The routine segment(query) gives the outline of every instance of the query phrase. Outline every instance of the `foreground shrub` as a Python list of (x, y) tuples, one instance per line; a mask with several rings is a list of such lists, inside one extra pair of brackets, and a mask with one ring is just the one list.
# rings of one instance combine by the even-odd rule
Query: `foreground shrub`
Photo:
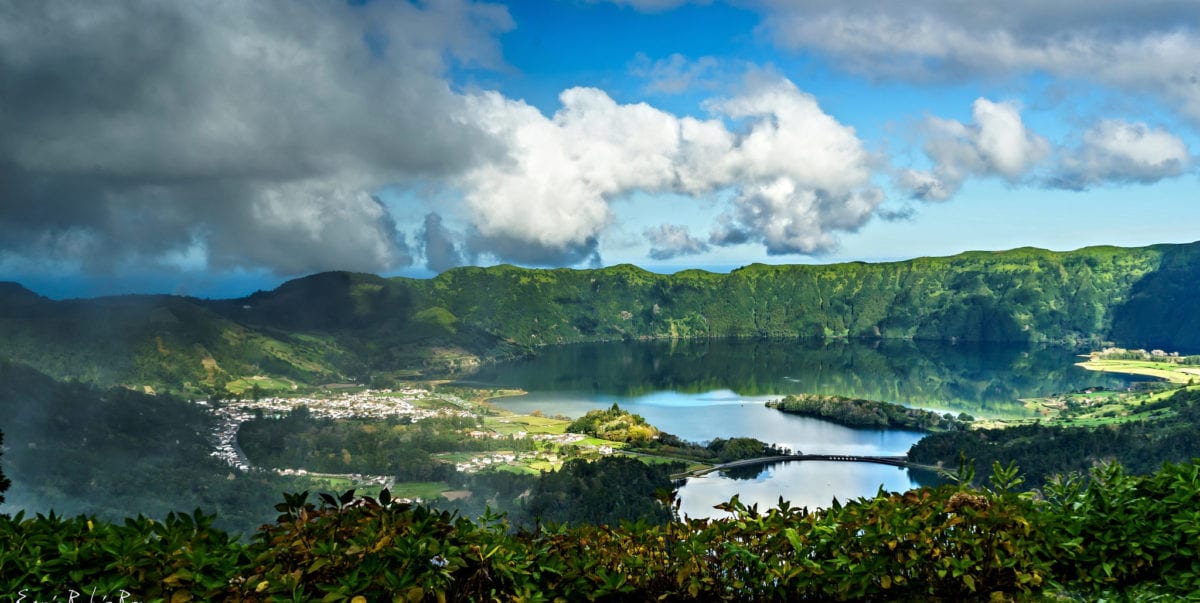
[(1017, 491), (1016, 468), (995, 466), (989, 487), (971, 488), (968, 473), (959, 485), (880, 494), (812, 513), (783, 503), (763, 513), (734, 499), (721, 506), (732, 518), (611, 526), (545, 526), (516, 532), (498, 515), (469, 520), (448, 512), (392, 502), (386, 492), (377, 499), (323, 495), (313, 503), (306, 493), (285, 495), (277, 522), (263, 527), (247, 545), (211, 528), (211, 516), (171, 515), (165, 523), (139, 518), (118, 525), (83, 518), (0, 516), (0, 589), (46, 600), (67, 598), (66, 588), (113, 597), (123, 589), (136, 600), (331, 601), (552, 601), (612, 600), (949, 601), (1035, 599), (1047, 594), (1084, 601), (1137, 591), (1167, 598), (1184, 598), (1200, 588), (1200, 465), (1169, 466), (1150, 476), (1128, 476), (1115, 466), (1097, 468), (1090, 483), (1066, 480), (1047, 490), (1043, 501)]
[(1200, 464), (1193, 463), (1166, 466), (1149, 476), (1130, 476), (1117, 464), (1106, 465), (1093, 470), (1090, 484), (1075, 478), (1059, 478), (1047, 486), (1043, 512), (1052, 540), (1057, 547), (1054, 571), (1065, 583), (1092, 593), (1123, 588), (1141, 582), (1154, 582), (1179, 595), (1193, 595), (1200, 590)]
[(0, 592), (12, 595), (14, 600), (47, 601), (88, 600), (90, 596), (98, 601), (107, 596), (117, 601), (123, 594), (130, 600), (207, 601), (220, 598), (230, 583), (246, 566), (244, 547), (225, 532), (211, 527), (215, 517), (197, 511), (192, 514), (169, 514), (165, 521), (157, 521), (140, 516), (117, 524), (86, 517), (65, 518), (52, 514), (26, 518), (23, 513), (0, 518)]

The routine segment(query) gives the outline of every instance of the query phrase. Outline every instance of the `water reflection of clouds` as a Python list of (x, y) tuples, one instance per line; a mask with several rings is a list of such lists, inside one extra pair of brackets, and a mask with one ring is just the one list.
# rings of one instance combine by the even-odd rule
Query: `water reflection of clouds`
[(627, 410), (641, 415), (652, 425), (687, 440), (705, 443), (717, 438), (753, 437), (768, 443), (784, 446), (796, 452), (815, 454), (895, 455), (904, 454), (923, 434), (913, 431), (854, 429), (815, 419), (789, 414), (765, 407), (764, 402), (769, 397), (740, 397), (727, 389), (701, 394), (693, 394), (667, 391), (626, 398), (579, 392), (534, 393), (528, 396), (496, 400), (497, 405), (521, 414), (539, 410), (548, 415), (561, 414), (572, 417), (583, 416), (588, 410), (606, 408), (616, 401)]
[(894, 402), (941, 412), (965, 412), (977, 417), (1024, 417), (1033, 414), (1018, 399), (1095, 386), (1123, 388), (1127, 380), (1120, 376), (1089, 372), (1074, 366), (1076, 350), (1058, 347), (995, 344), (961, 345), (945, 343), (889, 340), (871, 341), (821, 341), (700, 340), (691, 341), (608, 343), (551, 346), (540, 350), (536, 358), (488, 366), (472, 377), (480, 383), (522, 388), (531, 392), (547, 392), (561, 402), (593, 397), (607, 406), (614, 402), (640, 406), (701, 407), (781, 397), (789, 393), (816, 393)]
[(728, 501), (735, 493), (746, 506), (757, 503), (761, 512), (776, 506), (780, 497), (794, 506), (807, 507), (811, 510), (829, 507), (835, 497), (842, 502), (862, 497), (872, 497), (881, 486), (887, 491), (904, 491), (921, 485), (911, 478), (907, 470), (889, 466), (864, 463), (827, 462), (808, 461), (782, 463), (769, 466), (755, 480), (738, 480), (715, 474), (690, 479), (679, 489), (680, 513), (690, 517), (726, 517), (726, 513), (716, 510), (712, 506)]
[(771, 396), (742, 396), (730, 390), (724, 389), (700, 393), (687, 393), (672, 391), (658, 391), (641, 396), (626, 398), (624, 403), (634, 406), (696, 407), (723, 405), (762, 404), (771, 399)]
[[(699, 393), (661, 391), (626, 397), (584, 392), (534, 392), (527, 396), (499, 399), (496, 404), (516, 412), (527, 413), (534, 410), (577, 417), (592, 409), (605, 408), (616, 402), (629, 411), (640, 414), (649, 422), (684, 439), (704, 443), (716, 438), (753, 437), (800, 452), (813, 454), (894, 455), (904, 454), (924, 434), (908, 431), (854, 429), (815, 419), (782, 413), (762, 404), (769, 396), (742, 396), (726, 389)], [(827, 507), (835, 496), (840, 500), (873, 495), (882, 483), (885, 489), (903, 491), (917, 485), (905, 470), (883, 465), (830, 462), (790, 462), (766, 466), (760, 474), (734, 477), (717, 474), (691, 479), (680, 490), (681, 512), (694, 517), (720, 516), (712, 507), (738, 494), (746, 504), (758, 502), (761, 510), (775, 506), (780, 496), (798, 506)]]

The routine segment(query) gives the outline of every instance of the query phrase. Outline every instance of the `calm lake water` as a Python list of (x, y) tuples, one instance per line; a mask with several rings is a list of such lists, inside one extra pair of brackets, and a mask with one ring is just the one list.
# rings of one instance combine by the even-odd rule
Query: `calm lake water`
[[(863, 455), (902, 455), (924, 434), (909, 431), (853, 429), (765, 408), (764, 402), (791, 393), (837, 394), (982, 417), (1016, 417), (1029, 415), (1018, 399), (1097, 386), (1119, 388), (1130, 382), (1123, 376), (1090, 372), (1074, 366), (1077, 351), (1058, 347), (900, 341), (706, 340), (584, 344), (543, 348), (535, 358), (485, 367), (462, 382), (471, 384), (522, 388), (529, 395), (495, 400), (496, 405), (522, 414), (535, 410), (574, 417), (616, 402), (663, 430), (689, 440), (704, 442), (717, 438), (748, 436), (806, 453), (839, 453)], [(933, 480), (928, 474), (881, 465), (826, 462), (793, 462), (770, 465), (748, 475), (715, 474), (690, 480), (680, 489), (681, 511), (692, 517), (719, 515), (712, 507), (738, 493), (742, 502), (774, 507), (780, 496), (798, 506), (825, 507), (833, 501), (873, 495), (881, 487), (898, 492)]]

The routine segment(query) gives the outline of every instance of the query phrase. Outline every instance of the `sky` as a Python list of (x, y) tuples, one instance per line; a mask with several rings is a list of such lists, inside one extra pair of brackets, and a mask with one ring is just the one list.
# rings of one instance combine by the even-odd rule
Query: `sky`
[(1135, 246), (1200, 240), (1197, 157), (1200, 147), (1200, 1), (1014, 0), (987, 3), (952, 0), (509, 0), (206, 0), (197, 2), (52, 0), (0, 0), (0, 275), (56, 299), (135, 292), (237, 297), (310, 273), (335, 269), (427, 278), (454, 266), (500, 264), (583, 268), (630, 263), (663, 273), (694, 267), (723, 272), (746, 264), (881, 261), (1030, 246), (1061, 250), (1104, 244)]

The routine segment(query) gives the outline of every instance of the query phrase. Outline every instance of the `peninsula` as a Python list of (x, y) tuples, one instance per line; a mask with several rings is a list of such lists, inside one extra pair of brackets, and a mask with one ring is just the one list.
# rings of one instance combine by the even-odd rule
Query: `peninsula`
[(869, 428), (891, 428), (935, 432), (967, 429), (975, 418), (962, 412), (956, 416), (950, 413), (940, 413), (887, 402), (858, 399), (832, 395), (798, 394), (789, 395), (782, 399), (767, 402), (766, 406), (784, 412), (826, 420), (850, 427)]

